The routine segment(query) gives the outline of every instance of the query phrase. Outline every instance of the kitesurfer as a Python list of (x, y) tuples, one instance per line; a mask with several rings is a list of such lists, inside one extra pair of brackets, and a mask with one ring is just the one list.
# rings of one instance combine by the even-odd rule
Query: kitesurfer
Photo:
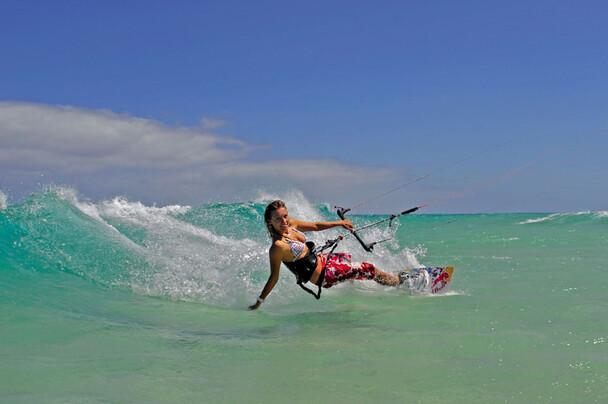
[[(272, 240), (272, 244), (269, 250), (270, 275), (256, 303), (248, 307), (253, 310), (258, 308), (271, 292), (278, 281), (281, 263), (285, 264), (296, 277), (299, 285), (319, 299), (320, 293), (320, 287), (328, 288), (336, 284), (350, 279), (363, 280), (373, 280), (384, 285), (395, 286), (399, 284), (399, 276), (381, 271), (372, 264), (366, 262), (360, 263), (351, 262), (351, 255), (346, 253), (314, 253), (314, 243), (306, 240), (305, 231), (320, 231), (340, 226), (350, 231), (354, 230), (352, 224), (349, 220), (343, 220), (328, 222), (306, 222), (290, 217), (285, 203), (280, 200), (275, 200), (266, 207), (264, 216), (267, 229)], [(303, 286), (307, 281), (319, 287), (318, 295)]]

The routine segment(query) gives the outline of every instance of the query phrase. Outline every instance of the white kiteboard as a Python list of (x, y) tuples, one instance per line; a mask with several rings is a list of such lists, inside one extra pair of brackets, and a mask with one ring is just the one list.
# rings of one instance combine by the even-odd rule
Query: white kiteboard
[(450, 266), (445, 267), (432, 267), (416, 268), (400, 272), (399, 275), (401, 287), (407, 290), (412, 294), (439, 294), (447, 292), (450, 287), (454, 272), (454, 267)]

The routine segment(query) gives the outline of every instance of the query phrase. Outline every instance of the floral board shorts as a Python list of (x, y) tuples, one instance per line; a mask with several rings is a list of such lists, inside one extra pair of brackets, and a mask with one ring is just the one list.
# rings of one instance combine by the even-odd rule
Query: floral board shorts
[(350, 254), (344, 253), (334, 253), (327, 260), (327, 255), (321, 254), (318, 256), (321, 260), (322, 265), (326, 267), (325, 276), (323, 284), (323, 288), (330, 288), (336, 284), (350, 279), (363, 280), (373, 280), (376, 274), (376, 269), (374, 265), (366, 262), (360, 263), (352, 263)]

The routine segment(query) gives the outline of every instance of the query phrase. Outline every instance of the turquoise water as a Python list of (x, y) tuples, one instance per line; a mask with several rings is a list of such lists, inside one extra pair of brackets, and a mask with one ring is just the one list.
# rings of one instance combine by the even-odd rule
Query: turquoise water
[[(320, 302), (299, 291), (287, 270), (261, 311), (246, 311), (259, 293), (268, 275), (267, 252), (268, 242), (262, 222), (265, 201), (213, 205), (152, 207), (120, 198), (93, 203), (77, 198), (72, 190), (59, 188), (35, 194), (23, 202), (7, 206), (3, 194), (0, 209), (0, 402), (14, 403), (311, 402), (410, 402), (433, 403), (540, 402), (587, 403), (608, 401), (608, 274), (608, 212), (454, 215), (414, 215), (402, 218), (394, 227), (369, 230), (369, 240), (391, 236), (395, 239), (379, 246), (373, 255), (367, 254), (352, 240), (346, 239), (341, 248), (390, 271), (417, 266), (453, 265), (457, 268), (451, 292), (442, 296), (413, 296), (366, 282), (344, 284), (325, 292)], [(298, 193), (283, 194), (293, 216), (310, 220), (335, 218), (327, 206), (315, 206)], [(377, 220), (378, 216), (354, 216), (358, 226)], [(316, 241), (339, 234), (334, 230), (313, 235)]]

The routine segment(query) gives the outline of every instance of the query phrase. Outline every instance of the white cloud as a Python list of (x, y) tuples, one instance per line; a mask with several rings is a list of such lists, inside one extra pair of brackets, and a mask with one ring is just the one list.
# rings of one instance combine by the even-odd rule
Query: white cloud
[(254, 162), (248, 159), (257, 148), (235, 137), (213, 134), (208, 130), (222, 126), (225, 122), (206, 118), (201, 121), (202, 128), (171, 127), (155, 121), (104, 111), (96, 111), (70, 107), (0, 101), (0, 181), (11, 183), (23, 183), (40, 181), (40, 174), (45, 174), (45, 180), (73, 185), (91, 197), (105, 197), (121, 194), (138, 199), (158, 201), (180, 200), (193, 202), (236, 195), (240, 197), (253, 194), (262, 188), (298, 188), (317, 198), (329, 192), (346, 192), (355, 187), (386, 182), (394, 177), (389, 169), (374, 169), (344, 164), (334, 161), (301, 159)]
[(74, 108), (21, 103), (5, 103), (0, 103), (0, 162), (5, 162), (55, 168), (98, 169), (108, 167), (181, 167), (192, 165), (209, 164), (237, 159), (248, 153), (247, 144), (236, 139), (186, 128), (172, 128), (150, 120), (121, 115), (106, 111), (93, 111)]

